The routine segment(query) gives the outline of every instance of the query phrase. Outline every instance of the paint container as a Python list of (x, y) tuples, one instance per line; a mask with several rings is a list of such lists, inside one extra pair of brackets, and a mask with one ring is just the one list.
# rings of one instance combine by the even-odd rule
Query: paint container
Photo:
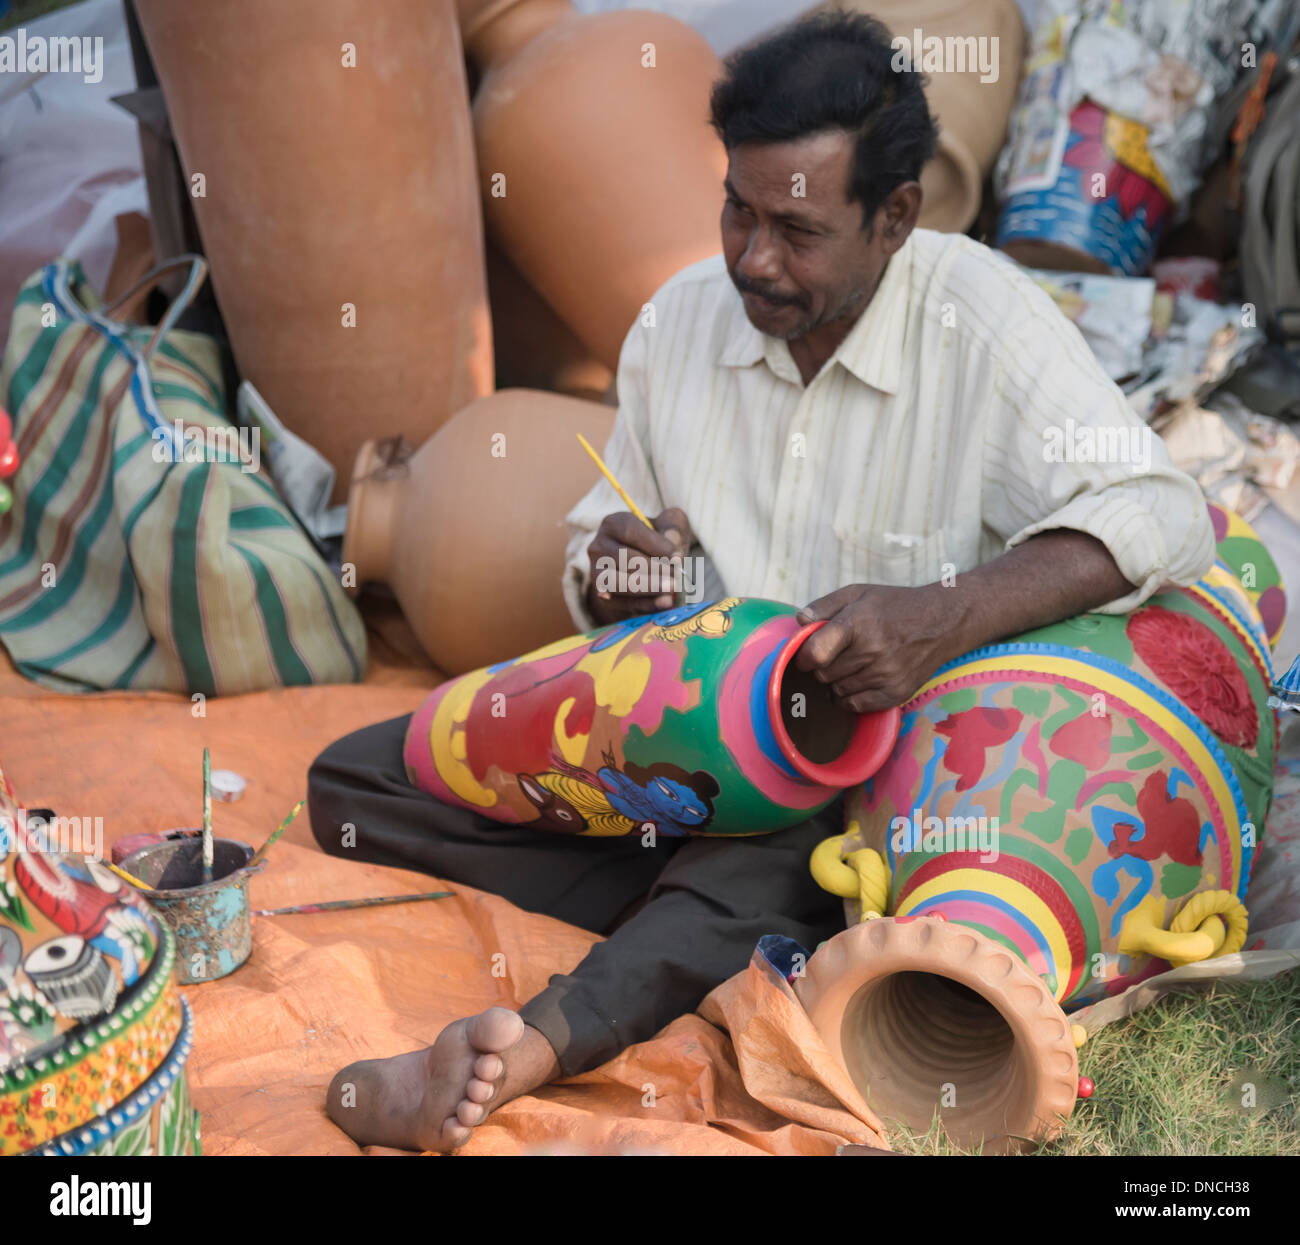
[(201, 835), (190, 830), (182, 839), (171, 839), (137, 850), (121, 862), (122, 867), (153, 888), (145, 896), (175, 935), (177, 941), (176, 980), (182, 984), (195, 984), (227, 976), (247, 960), (252, 947), (248, 885), (250, 877), (264, 867), (265, 861), (247, 868), (255, 849), (237, 840), (214, 838), (213, 879), (204, 884)]

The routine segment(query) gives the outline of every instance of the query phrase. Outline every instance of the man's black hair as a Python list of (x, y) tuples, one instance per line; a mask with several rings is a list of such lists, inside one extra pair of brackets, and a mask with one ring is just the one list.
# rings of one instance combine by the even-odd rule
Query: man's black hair
[(939, 134), (923, 93), (926, 78), (911, 69), (893, 69), (895, 54), (889, 31), (877, 20), (858, 13), (828, 12), (798, 21), (731, 55), (711, 93), (711, 123), (728, 151), (741, 144), (786, 142), (830, 130), (846, 130), (856, 141), (847, 199), (862, 204), (864, 229), (895, 186), (919, 178), (921, 168), (934, 152)]

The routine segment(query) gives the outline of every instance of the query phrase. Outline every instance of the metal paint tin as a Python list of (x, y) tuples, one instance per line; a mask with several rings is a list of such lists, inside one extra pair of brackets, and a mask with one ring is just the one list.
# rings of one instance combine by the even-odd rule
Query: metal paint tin
[(244, 842), (221, 838), (214, 839), (213, 880), (202, 884), (202, 835), (192, 834), (178, 840), (165, 841), (136, 851), (121, 862), (122, 867), (153, 888), (145, 896), (176, 936), (177, 946), (175, 977), (180, 984), (195, 984), (227, 976), (245, 962), (251, 951), (251, 929), (248, 885), (250, 877), (265, 866), (265, 860), (250, 868), (246, 867), (255, 850)]

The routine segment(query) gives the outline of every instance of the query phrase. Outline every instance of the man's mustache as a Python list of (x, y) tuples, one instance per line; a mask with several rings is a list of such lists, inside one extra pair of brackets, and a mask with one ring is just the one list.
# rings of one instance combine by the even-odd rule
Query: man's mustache
[(803, 306), (803, 299), (794, 297), (780, 295), (774, 292), (770, 292), (747, 281), (733, 276), (733, 282), (741, 293), (748, 293), (764, 299), (776, 305)]

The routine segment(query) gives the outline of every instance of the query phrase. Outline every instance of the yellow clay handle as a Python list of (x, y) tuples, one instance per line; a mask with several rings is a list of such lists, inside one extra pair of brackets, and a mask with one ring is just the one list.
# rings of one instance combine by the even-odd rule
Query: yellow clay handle
[(810, 870), (815, 881), (824, 889), (843, 898), (859, 900), (863, 921), (871, 915), (880, 916), (886, 911), (889, 899), (890, 877), (888, 865), (878, 852), (867, 848), (854, 850), (846, 856), (842, 855), (845, 840), (859, 829), (856, 822), (850, 822), (848, 833), (827, 838), (815, 848), (810, 860)]
[(1185, 903), (1171, 922), (1169, 931), (1162, 928), (1164, 901), (1158, 897), (1148, 897), (1125, 918), (1118, 945), (1119, 952), (1131, 956), (1150, 955), (1167, 960), (1174, 968), (1237, 951), (1245, 944), (1248, 921), (1247, 909), (1230, 892), (1219, 890), (1198, 893)]

